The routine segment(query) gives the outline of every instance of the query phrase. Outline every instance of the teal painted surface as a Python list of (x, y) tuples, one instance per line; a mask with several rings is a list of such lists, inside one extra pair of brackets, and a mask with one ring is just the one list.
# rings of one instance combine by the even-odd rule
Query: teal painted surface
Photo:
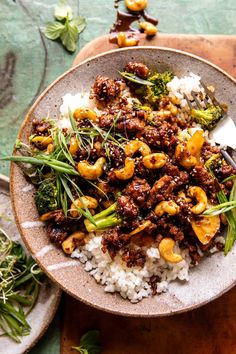
[[(11, 153), (16, 136), (18, 130), (28, 106), (32, 103), (37, 95), (51, 82), (58, 76), (70, 67), (75, 54), (72, 55), (65, 51), (59, 43), (50, 41), (40, 36), (40, 28), (53, 19), (53, 7), (56, 0), (16, 0), (16, 4), (13, 0), (0, 0), (0, 155), (6, 155)], [(220, 34), (236, 34), (236, 0), (149, 0), (149, 11), (159, 19), (159, 31), (167, 33)], [(108, 32), (115, 18), (115, 13), (112, 0), (70, 0), (69, 2), (75, 11), (79, 11), (87, 20), (87, 27), (81, 36), (78, 46), (78, 50), (90, 41), (98, 36)], [(30, 354), (59, 354), (59, 316), (57, 316), (47, 333)], [(0, 163), (0, 173), (9, 174), (8, 164)], [(120, 6), (124, 6), (121, 1)]]

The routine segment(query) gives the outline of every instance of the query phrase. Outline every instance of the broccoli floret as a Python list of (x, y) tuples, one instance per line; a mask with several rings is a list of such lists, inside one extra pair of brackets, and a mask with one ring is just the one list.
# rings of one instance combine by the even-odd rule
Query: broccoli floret
[(218, 153), (217, 154), (213, 154), (205, 163), (205, 166), (210, 174), (214, 177), (215, 177), (214, 173), (218, 168), (222, 166), (222, 158), (220, 154)]
[(198, 123), (204, 128), (208, 130), (212, 130), (223, 116), (223, 111), (221, 107), (219, 106), (209, 105), (208, 108), (201, 110), (193, 109), (191, 112), (192, 117), (194, 118), (197, 123)]
[(154, 84), (153, 86), (147, 86), (146, 89), (146, 95), (145, 100), (151, 104), (154, 104), (160, 100), (161, 96), (166, 95), (170, 92), (168, 91), (167, 87), (167, 83), (171, 81), (175, 75), (171, 72), (167, 71), (162, 73), (156, 73), (147, 80)]
[(44, 180), (40, 185), (38, 189), (35, 194), (35, 198), (36, 206), (40, 215), (41, 215), (50, 211), (55, 210), (58, 208), (58, 204), (57, 200), (58, 192), (56, 187), (53, 182), (54, 181), (48, 180)]

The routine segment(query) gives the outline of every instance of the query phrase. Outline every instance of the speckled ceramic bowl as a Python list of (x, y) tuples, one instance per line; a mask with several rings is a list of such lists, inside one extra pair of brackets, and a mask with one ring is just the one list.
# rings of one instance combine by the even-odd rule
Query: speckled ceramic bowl
[[(23, 175), (19, 167), (12, 165), (11, 170), (11, 191), (16, 220), (24, 242), (40, 265), (52, 280), (59, 284), (66, 292), (87, 304), (103, 310), (126, 316), (162, 316), (186, 311), (197, 307), (211, 301), (231, 288), (236, 283), (236, 275), (235, 248), (225, 257), (221, 252), (203, 260), (200, 265), (190, 271), (190, 281), (185, 283), (175, 281), (170, 284), (169, 291), (153, 298), (145, 299), (135, 305), (117, 295), (105, 293), (103, 287), (97, 284), (94, 279), (85, 271), (79, 262), (66, 256), (50, 242), (42, 223), (38, 219), (38, 215), (33, 198), (34, 190), (33, 186), (29, 184)], [(204, 82), (215, 85), (218, 98), (229, 105), (229, 113), (232, 117), (236, 117), (236, 85), (234, 80), (218, 68), (211, 64), (199, 58), (186, 53), (175, 50), (155, 47), (136, 47), (134, 48), (117, 50), (99, 55), (82, 63), (68, 71), (60, 77), (39, 97), (30, 110), (20, 129), (19, 138), (26, 142), (31, 130), (31, 123), (34, 118), (46, 117), (49, 111), (51, 117), (57, 118), (62, 96), (69, 92), (74, 94), (83, 89), (88, 91), (97, 74), (117, 77), (117, 71), (122, 69), (127, 62), (131, 60), (146, 63), (152, 70), (170, 70), (181, 76), (192, 72), (201, 76)]]

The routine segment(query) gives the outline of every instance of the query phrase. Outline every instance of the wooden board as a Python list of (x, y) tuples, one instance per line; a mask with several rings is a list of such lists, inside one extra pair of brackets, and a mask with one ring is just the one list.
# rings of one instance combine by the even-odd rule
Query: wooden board
[[(71, 346), (77, 344), (82, 334), (91, 329), (100, 329), (104, 354), (232, 354), (236, 354), (236, 287), (229, 292), (213, 302), (198, 309), (184, 314), (169, 317), (153, 319), (135, 318), (125, 318), (106, 313), (90, 308), (65, 294), (61, 341), (61, 354), (72, 354)], [(236, 78), (236, 36), (214, 36), (174, 35), (160, 34), (148, 42), (143, 35), (140, 45), (155, 45), (175, 48), (193, 53), (213, 62)], [(73, 64), (74, 65), (94, 55), (117, 48), (117, 46), (108, 42), (109, 35), (98, 38), (88, 44), (80, 51)]]
[[(141, 35), (140, 45), (144, 45), (146, 46), (150, 45), (173, 48), (185, 51), (197, 55), (214, 63), (233, 76), (236, 77), (236, 35), (229, 36), (223, 35), (181, 35), (159, 34), (148, 41), (144, 35)], [(88, 58), (106, 51), (117, 49), (117, 45), (109, 42), (109, 35), (104, 35), (88, 43), (78, 54), (73, 63), (75, 65)]]

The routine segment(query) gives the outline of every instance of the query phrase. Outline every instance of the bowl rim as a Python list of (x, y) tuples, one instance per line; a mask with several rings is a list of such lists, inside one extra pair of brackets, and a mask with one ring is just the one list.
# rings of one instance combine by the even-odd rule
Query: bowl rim
[[(22, 132), (35, 108), (38, 104), (50, 90), (56, 84), (70, 73), (74, 71), (79, 67), (98, 58), (116, 53), (119, 55), (119, 53), (128, 51), (150, 50), (177, 53), (196, 59), (214, 68), (215, 70), (220, 72), (233, 82), (236, 86), (236, 80), (229, 74), (218, 66), (203, 58), (194, 54), (173, 48), (154, 46), (139, 46), (135, 47), (119, 48), (107, 51), (88, 58), (76, 65), (70, 68), (58, 77), (50, 84), (42, 92), (28, 110), (26, 115), (18, 131), (17, 138), (21, 137)], [(73, 292), (61, 283), (56, 280), (52, 272), (48, 270), (36, 256), (35, 260), (49, 278), (68, 294), (88, 306), (90, 306), (98, 310), (104, 311), (113, 314), (128, 317), (152, 318), (159, 317), (166, 317), (187, 312), (196, 309), (209, 303), (220, 297), (231, 289), (236, 285), (236, 279), (227, 287), (217, 294), (206, 300), (192, 305), (186, 305), (182, 308), (164, 313), (139, 313), (132, 312), (127, 313), (114, 309), (107, 309), (105, 305), (98, 305), (94, 302), (89, 301), (86, 299), (81, 297)], [(24, 234), (24, 230), (21, 226), (20, 220), (19, 220), (15, 204), (14, 181), (14, 173), (16, 166), (12, 161), (10, 167), (10, 186), (11, 202), (16, 224), (25, 245), (31, 254), (35, 255), (31, 250), (31, 248)], [(16, 151), (14, 146), (13, 153), (14, 155)]]

